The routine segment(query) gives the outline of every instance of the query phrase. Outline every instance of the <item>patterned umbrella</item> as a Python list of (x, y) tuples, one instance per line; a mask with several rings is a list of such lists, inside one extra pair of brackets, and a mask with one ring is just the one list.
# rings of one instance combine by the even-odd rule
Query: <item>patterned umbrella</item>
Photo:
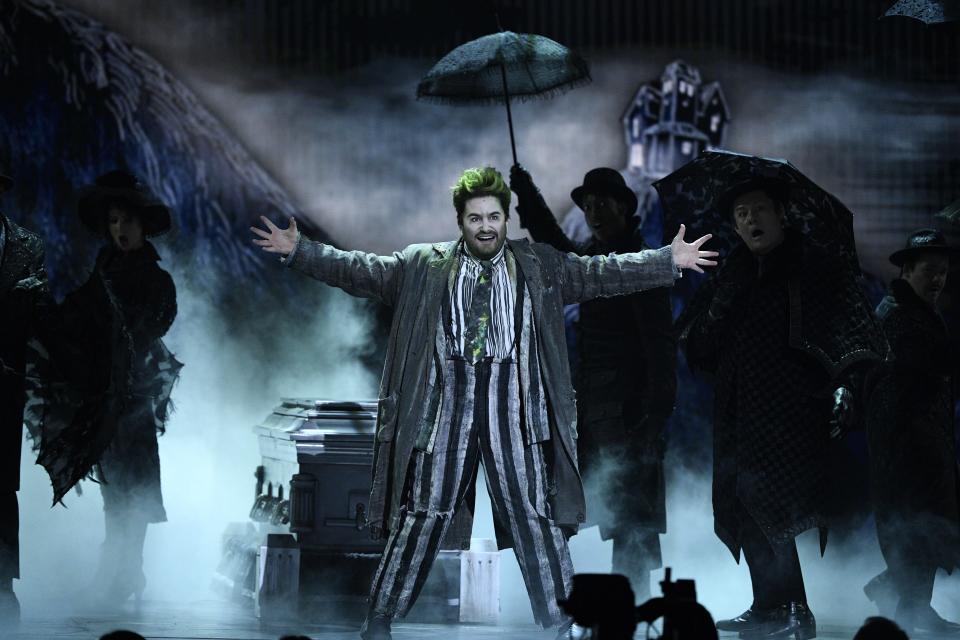
[(502, 103), (506, 105), (514, 162), (517, 160), (510, 104), (511, 99), (528, 100), (537, 97), (548, 98), (590, 81), (588, 65), (580, 56), (558, 43), (544, 36), (500, 31), (463, 44), (444, 56), (422, 79), (417, 88), (417, 98), (445, 104), (464, 105)]
[(735, 232), (729, 212), (720, 210), (719, 203), (730, 189), (759, 178), (779, 180), (787, 188), (787, 223), (799, 230), (813, 243), (834, 252), (839, 251), (849, 262), (855, 273), (860, 273), (853, 232), (852, 213), (835, 197), (814, 183), (786, 160), (760, 157), (724, 151), (703, 151), (694, 160), (653, 184), (659, 193), (664, 212), (664, 236), (674, 235), (682, 222), (692, 238), (712, 232), (711, 246), (723, 256), (740, 241)]
[(918, 19), (926, 24), (934, 24), (955, 21), (960, 19), (960, 0), (900, 0), (888, 9), (881, 18), (885, 17), (900, 16)]

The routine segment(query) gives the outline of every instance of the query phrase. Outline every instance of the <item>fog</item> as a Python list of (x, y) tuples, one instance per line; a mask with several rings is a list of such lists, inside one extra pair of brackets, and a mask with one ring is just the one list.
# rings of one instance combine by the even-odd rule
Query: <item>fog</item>
[[(288, 190), (306, 213), (344, 247), (387, 253), (410, 243), (452, 239), (457, 233), (448, 190), (464, 167), (490, 164), (506, 171), (511, 162), (504, 110), (496, 107), (455, 108), (415, 102), (413, 87), (432, 61), (381, 59), (337, 78), (248, 78), (227, 60), (194, 73), (175, 45), (154, 37), (151, 43), (184, 74), (184, 79)], [(281, 308), (253, 303), (242, 315), (233, 316), (210, 305), (211, 291), (190, 287), (189, 261), (169, 256), (164, 265), (178, 282), (179, 315), (165, 342), (185, 366), (173, 396), (176, 407), (160, 444), (163, 491), (169, 522), (149, 526), (145, 550), (146, 598), (187, 603), (213, 597), (209, 587), (219, 556), (219, 539), (228, 523), (248, 519), (259, 455), (252, 427), (284, 397), (374, 398), (378, 376), (363, 365), (360, 356), (373, 350), (370, 311), (345, 294), (319, 295), (322, 285), (303, 288), (302, 300)], [(519, 158), (531, 171), (555, 212), (569, 209), (569, 191), (590, 167), (626, 164), (619, 116), (640, 83), (658, 76), (666, 63), (680, 57), (699, 67), (705, 81), (720, 80), (734, 117), (726, 147), (739, 151), (787, 158), (824, 186), (864, 206), (855, 210), (861, 255), (868, 267), (888, 275), (885, 258), (909, 229), (928, 222), (936, 204), (917, 196), (899, 204), (913, 213), (893, 221), (867, 206), (880, 199), (864, 187), (856, 168), (882, 148), (905, 157), (957, 125), (937, 113), (957, 113), (957, 97), (923, 86), (890, 86), (845, 76), (841, 69), (828, 76), (786, 76), (715, 53), (625, 50), (591, 56), (594, 83), (551, 100), (518, 105), (514, 110)], [(25, 451), (21, 494), (21, 580), (15, 584), (26, 615), (60, 607), (66, 612), (83, 609), (103, 535), (102, 504), (97, 486), (85, 481), (83, 496), (71, 491), (62, 507), (51, 508), (47, 477)], [(668, 479), (668, 533), (662, 538), (665, 563), (677, 578), (695, 578), (701, 602), (718, 618), (737, 614), (751, 604), (749, 576), (713, 534), (709, 470), (688, 467), (671, 451)], [(822, 559), (813, 531), (799, 537), (799, 550), (811, 606), (821, 623), (855, 625), (874, 612), (861, 587), (884, 566), (868, 524), (853, 547), (830, 546)], [(502, 621), (532, 621), (517, 563), (509, 551), (502, 553)], [(570, 540), (575, 568), (580, 572), (609, 571), (611, 547), (590, 527)], [(960, 618), (959, 579), (939, 576), (933, 605), (947, 618)], [(493, 537), (489, 504), (481, 487), (475, 537)], [(920, 118), (882, 107), (886, 100), (932, 104), (929, 114)], [(275, 278), (300, 278), (277, 267)], [(242, 288), (244, 283), (225, 281), (219, 287)], [(524, 235), (513, 223), (511, 236)]]

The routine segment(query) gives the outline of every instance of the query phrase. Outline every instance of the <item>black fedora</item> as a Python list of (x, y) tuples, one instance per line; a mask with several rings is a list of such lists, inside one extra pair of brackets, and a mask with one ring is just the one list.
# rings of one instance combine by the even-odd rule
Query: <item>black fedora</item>
[(12, 187), (14, 183), (12, 179), (8, 176), (0, 172), (0, 194), (8, 190)]
[(170, 209), (151, 193), (147, 186), (131, 173), (120, 170), (114, 170), (98, 177), (93, 184), (82, 188), (79, 195), (78, 211), (81, 222), (88, 229), (98, 233), (103, 230), (106, 206), (112, 203), (118, 203), (130, 208), (139, 218), (146, 237), (156, 236), (169, 230), (171, 226)]
[(638, 203), (637, 197), (633, 190), (627, 186), (623, 177), (617, 170), (604, 167), (599, 167), (586, 172), (582, 184), (571, 191), (571, 199), (583, 210), (582, 200), (586, 194), (611, 195), (618, 201), (625, 204), (627, 211), (627, 215), (632, 215), (636, 210)]
[(736, 198), (753, 191), (762, 191), (775, 201), (786, 207), (790, 192), (790, 185), (786, 182), (775, 177), (759, 176), (753, 176), (735, 184), (726, 190), (717, 201), (718, 212), (722, 215), (732, 214), (732, 208)]
[(936, 253), (944, 254), (953, 259), (956, 255), (958, 248), (949, 245), (943, 232), (930, 228), (916, 230), (909, 235), (905, 248), (897, 251), (890, 255), (889, 259), (894, 265), (902, 267), (906, 261), (923, 254)]

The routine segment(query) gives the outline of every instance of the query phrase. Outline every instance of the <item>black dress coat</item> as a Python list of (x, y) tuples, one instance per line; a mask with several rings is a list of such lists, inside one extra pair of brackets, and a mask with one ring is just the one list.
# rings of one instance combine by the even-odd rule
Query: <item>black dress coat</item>
[[(598, 524), (604, 540), (638, 529), (666, 533), (664, 462), (665, 430), (676, 400), (676, 341), (673, 334), (669, 289), (659, 288), (623, 296), (596, 299), (581, 303), (577, 331), (578, 369), (573, 373), (577, 396), (579, 464), (588, 501), (588, 524)], [(517, 209), (523, 226), (536, 241), (546, 243), (561, 251), (590, 256), (635, 252), (647, 249), (635, 218), (631, 218), (618, 246), (603, 246), (595, 237), (581, 245), (568, 239), (540, 195), (519, 189)]]
[(714, 277), (703, 284), (677, 322), (691, 368), (715, 374), (713, 500), (716, 533), (738, 559), (742, 542), (741, 525), (745, 516), (753, 519), (772, 544), (785, 544), (807, 529), (819, 527), (823, 546), (831, 515), (828, 506), (831, 491), (829, 423), (832, 391), (841, 384), (858, 393), (863, 370), (880, 359), (886, 348), (882, 334), (857, 280), (842, 260), (805, 242), (801, 235), (789, 232), (783, 244), (760, 261), (742, 244), (737, 246), (723, 262)]
[(954, 390), (959, 352), (939, 313), (916, 294), (906, 281), (893, 280), (889, 295), (882, 300), (877, 311), (890, 346), (888, 357), (877, 370), (868, 408), (868, 438), (871, 462), (871, 483), (881, 549), (907, 545), (910, 554), (922, 564), (943, 567), (947, 572), (960, 565), (960, 514), (958, 510), (958, 476), (954, 427)]

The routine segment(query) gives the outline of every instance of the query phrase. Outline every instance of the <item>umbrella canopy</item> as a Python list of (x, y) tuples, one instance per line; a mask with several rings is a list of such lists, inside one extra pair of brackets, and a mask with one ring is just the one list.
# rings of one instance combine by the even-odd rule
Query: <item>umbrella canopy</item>
[(510, 103), (512, 99), (528, 100), (536, 97), (547, 98), (590, 81), (588, 65), (580, 56), (558, 43), (543, 36), (502, 31), (469, 42), (458, 47), (442, 58), (419, 83), (417, 89), (418, 99), (446, 104), (467, 105), (502, 103), (506, 105), (514, 162), (517, 161)]
[(900, 16), (918, 19), (926, 24), (934, 24), (954, 21), (960, 19), (960, 0), (900, 0), (888, 9), (881, 18), (885, 17)]
[(695, 237), (708, 233), (713, 233), (712, 247), (725, 256), (740, 240), (735, 232), (731, 214), (724, 205), (730, 191), (757, 180), (770, 181), (779, 185), (786, 201), (787, 223), (801, 232), (813, 243), (830, 251), (842, 253), (856, 273), (861, 273), (853, 233), (852, 214), (838, 199), (814, 183), (786, 160), (747, 155), (724, 151), (703, 151), (697, 158), (653, 184), (659, 193), (664, 212), (665, 238), (675, 233), (681, 223), (686, 225), (688, 233)]
[[(445, 56), (423, 77), (417, 88), (417, 98), (447, 104), (463, 105), (502, 103), (510, 99), (526, 100), (537, 97), (550, 97), (590, 81), (588, 65), (580, 56), (553, 40), (540, 35), (503, 32), (488, 35), (459, 46)], [(504, 88), (504, 74), (506, 78), (507, 92)]]
[(958, 199), (937, 213), (935, 217), (939, 219), (950, 223), (957, 226), (960, 226), (960, 199)]

